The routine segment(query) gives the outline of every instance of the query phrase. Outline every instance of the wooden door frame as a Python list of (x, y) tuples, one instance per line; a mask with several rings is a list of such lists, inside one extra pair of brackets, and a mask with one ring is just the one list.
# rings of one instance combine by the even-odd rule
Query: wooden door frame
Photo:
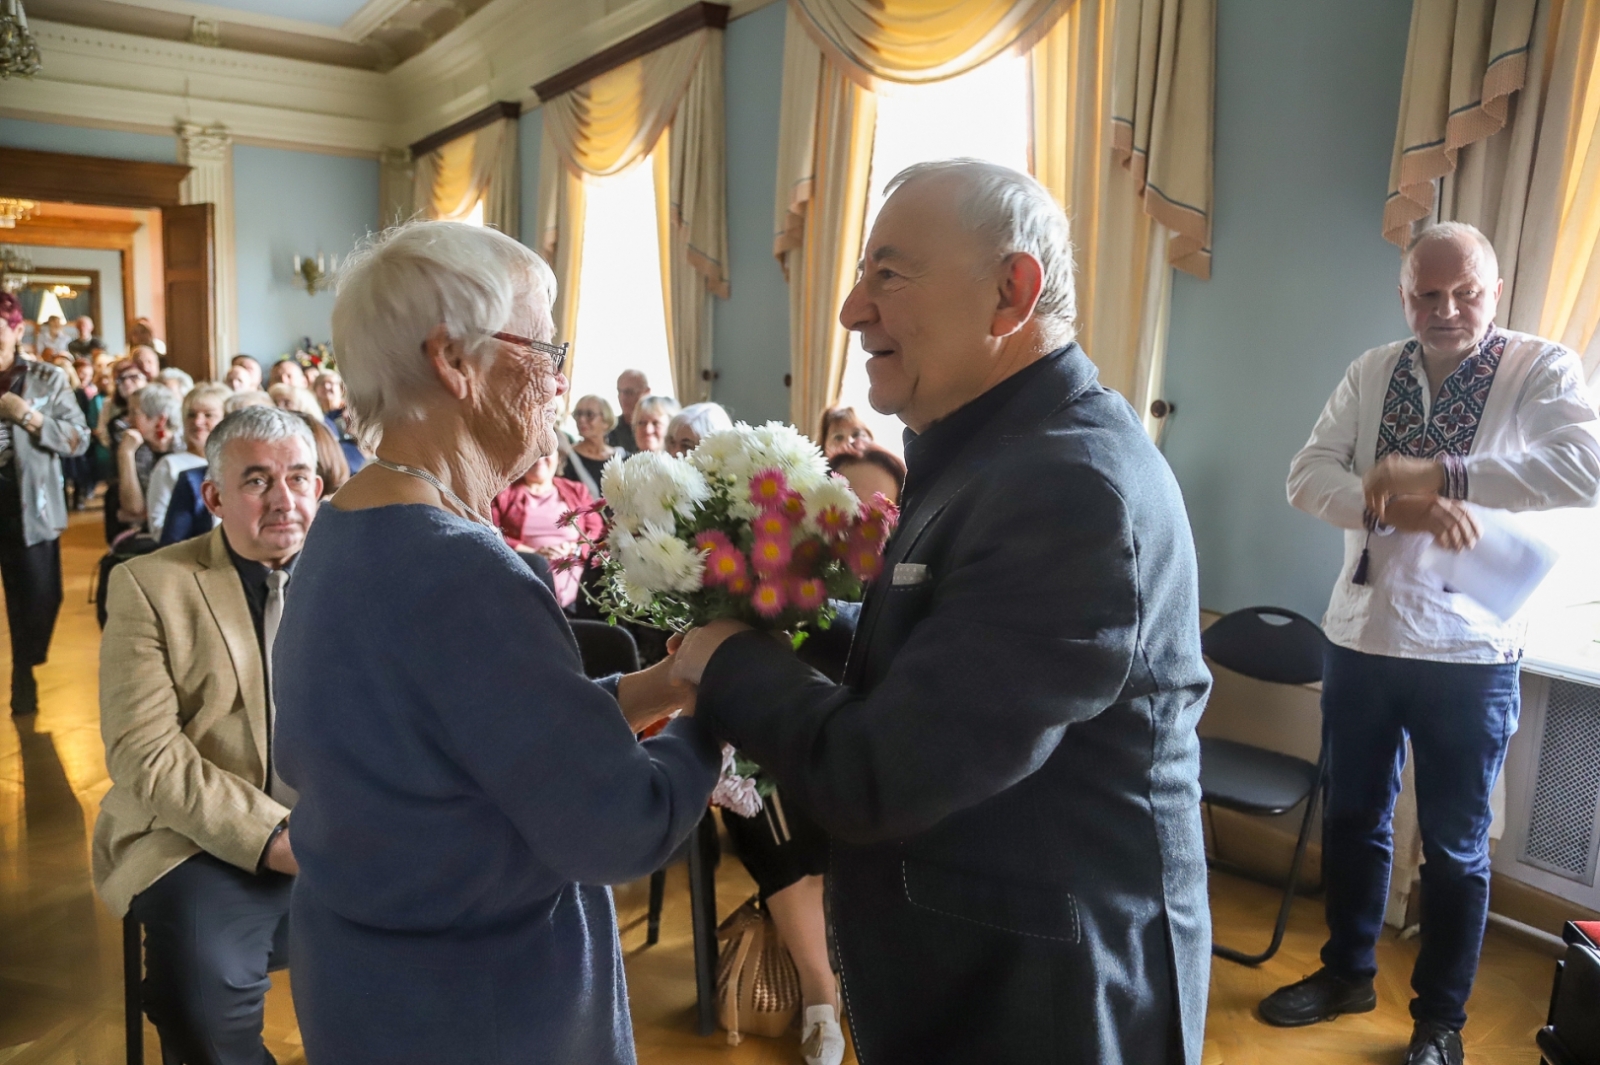
[[(193, 168), (183, 165), (0, 147), (0, 196), (116, 207), (158, 210), (181, 205), (181, 185)], [(85, 229), (64, 224), (69, 220), (45, 218), (24, 220), (4, 235), (21, 243), (102, 248), (121, 251), (124, 292), (124, 329), (133, 323), (133, 235), (138, 225), (106, 221), (94, 223), (94, 228), (111, 235), (96, 243)]]

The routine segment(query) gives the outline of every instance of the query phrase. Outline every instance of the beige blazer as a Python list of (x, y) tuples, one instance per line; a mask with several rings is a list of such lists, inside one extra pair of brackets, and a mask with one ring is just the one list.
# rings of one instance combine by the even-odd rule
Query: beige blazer
[(267, 712), (263, 662), (245, 594), (218, 527), (209, 534), (133, 559), (111, 571), (100, 661), (101, 726), (112, 785), (102, 801), (93, 841), (93, 879), (98, 894), (118, 917), (126, 913), (133, 897), (185, 860), (202, 850), (253, 873), (274, 827), (287, 816), (289, 810), (266, 794)]

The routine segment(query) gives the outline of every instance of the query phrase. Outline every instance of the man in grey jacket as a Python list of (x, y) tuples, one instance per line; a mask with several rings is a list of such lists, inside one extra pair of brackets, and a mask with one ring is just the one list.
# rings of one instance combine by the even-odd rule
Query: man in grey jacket
[(676, 655), (676, 672), (699, 686), (695, 712), (703, 723), (761, 764), (829, 834), (828, 908), (857, 1055), (863, 1065), (1056, 1062), (1060, 1065), (1177, 1065), (1201, 1060), (1210, 946), (1195, 729), (1211, 681), (1200, 652), (1195, 555), (1178, 486), (1126, 400), (1097, 383), (1094, 365), (1071, 337), (1075, 308), (1067, 218), (1029, 176), (990, 163), (920, 163), (897, 178), (868, 240), (860, 278), (839, 316), (870, 355), (871, 404), (909, 426), (902, 518), (864, 602), (842, 684), (834, 684), (769, 637), (723, 621), (689, 633)]
[(45, 661), (63, 594), (58, 537), (68, 524), (61, 459), (83, 455), (90, 442), (89, 431), (65, 374), (52, 364), (23, 360), (17, 353), (25, 319), (14, 295), (0, 292), (0, 581), (4, 588), (12, 651), (12, 714), (31, 714), (37, 711), (37, 690), (32, 668)]

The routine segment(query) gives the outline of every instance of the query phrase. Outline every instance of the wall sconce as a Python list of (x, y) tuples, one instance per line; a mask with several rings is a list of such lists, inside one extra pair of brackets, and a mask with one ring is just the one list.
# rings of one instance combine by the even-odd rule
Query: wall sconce
[(293, 265), (293, 274), (297, 285), (311, 295), (332, 286), (338, 267), (337, 256), (325, 256), (319, 253), (315, 258), (294, 256)]

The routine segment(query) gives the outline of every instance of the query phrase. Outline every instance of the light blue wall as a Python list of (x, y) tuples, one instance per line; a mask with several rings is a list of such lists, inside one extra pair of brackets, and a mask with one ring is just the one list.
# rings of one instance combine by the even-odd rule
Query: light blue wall
[(0, 147), (5, 147), (165, 163), (177, 163), (177, 142), (175, 134), (167, 136), (85, 128), (4, 118), (0, 118)]
[(731, 299), (714, 301), (713, 360), (719, 375), (712, 395), (737, 418), (755, 422), (788, 417), (789, 397), (782, 378), (789, 372), (788, 293), (781, 269), (771, 253), (785, 18), (783, 3), (773, 3), (728, 25), (725, 42), (727, 147), (727, 195)]
[(74, 268), (98, 271), (100, 286), (99, 315), (95, 318), (97, 334), (106, 344), (109, 351), (120, 352), (125, 348), (125, 332), (121, 260), (120, 253), (113, 250), (20, 245), (27, 248), (34, 265), (41, 270), (56, 268)]
[(329, 290), (310, 296), (291, 282), (293, 255), (338, 254), (341, 258), (378, 225), (378, 162), (374, 160), (238, 145), (234, 150), (235, 227), (239, 349), (268, 364), (290, 351), (303, 335), (318, 343), (332, 339), (329, 324), (334, 295)]
[(1320, 618), (1340, 562), (1340, 533), (1287, 505), (1284, 484), (1289, 463), (1348, 364), (1366, 348), (1406, 335), (1396, 292), (1399, 253), (1379, 233), (1399, 97), (1410, 5), (1389, 0), (1221, 0), (1218, 8), (1213, 277), (1202, 283), (1179, 272), (1174, 285), (1165, 396), (1178, 405), (1163, 446), (1183, 490), (1198, 545), (1202, 606), (1221, 611), (1266, 603)]
[(524, 111), (519, 120), (518, 133), (520, 203), (520, 241), (528, 247), (538, 251), (538, 187), (543, 116), (542, 107)]

